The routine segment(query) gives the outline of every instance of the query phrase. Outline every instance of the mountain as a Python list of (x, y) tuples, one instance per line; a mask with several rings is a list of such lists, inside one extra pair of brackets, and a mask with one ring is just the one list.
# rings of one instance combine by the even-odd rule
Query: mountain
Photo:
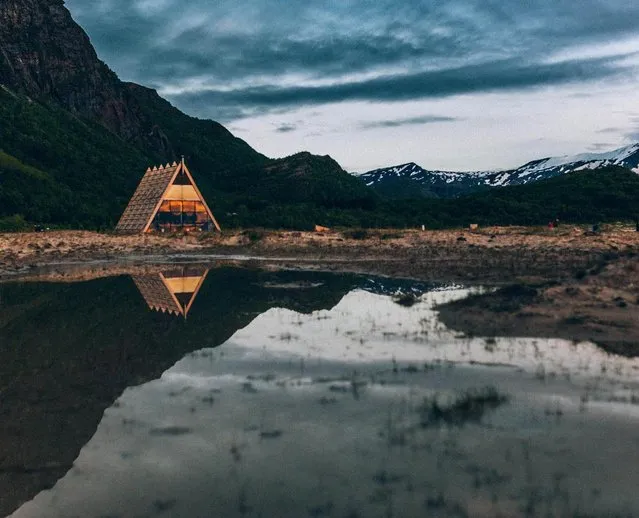
[(523, 184), (489, 189), (467, 195), (461, 198), (433, 199), (425, 203), (421, 200), (408, 200), (419, 206), (426, 206), (421, 211), (426, 223), (432, 222), (438, 226), (466, 226), (471, 223), (483, 225), (544, 225), (556, 218), (563, 222), (592, 224), (607, 221), (631, 221), (639, 218), (639, 175), (624, 167), (612, 165), (598, 168), (572, 172), (544, 180)]
[(535, 160), (515, 169), (499, 171), (454, 172), (448, 171), (426, 170), (414, 163), (410, 163), (371, 171), (358, 176), (369, 186), (374, 189), (382, 196), (395, 199), (424, 197), (451, 198), (494, 187), (501, 187), (527, 184), (560, 176), (571, 172), (592, 169), (615, 165), (632, 169), (639, 174), (639, 143), (605, 153), (594, 153)]
[[(201, 121), (184, 115), (150, 89), (131, 83), (122, 82), (113, 71), (99, 59), (86, 33), (74, 21), (62, 0), (3, 0), (0, 6), (0, 82), (6, 89), (23, 94), (34, 100), (53, 103), (67, 110), (73, 115), (96, 122), (159, 161), (172, 161), (181, 155), (203, 150), (199, 140), (213, 144), (221, 143), (244, 156), (247, 160), (258, 161), (262, 156), (245, 143), (235, 138), (220, 125), (211, 121)], [(222, 166), (236, 165), (228, 152), (221, 160)]]
[[(202, 192), (225, 225), (225, 214), (238, 212), (238, 207), (247, 206), (259, 198), (262, 204), (277, 203), (287, 198), (317, 206), (319, 192), (329, 192), (329, 198), (345, 202), (373, 196), (361, 181), (332, 165), (330, 174), (322, 176), (326, 159), (305, 153), (297, 157), (295, 168), (305, 173), (288, 175), (285, 182), (280, 181), (290, 159), (272, 160), (256, 151), (217, 122), (189, 117), (160, 97), (156, 91), (137, 84), (124, 82), (99, 59), (86, 33), (74, 21), (62, 0), (0, 0), (0, 219), (20, 214), (29, 221), (84, 227), (113, 227), (148, 165), (171, 162), (185, 156)], [(260, 224), (248, 215), (245, 224)]]
[[(226, 179), (227, 183), (220, 184), (228, 191), (241, 192), (247, 190), (257, 197), (283, 203), (303, 203), (310, 200), (319, 205), (327, 207), (343, 207), (347, 208), (370, 207), (376, 197), (372, 190), (366, 188), (360, 179), (346, 173), (336, 161), (329, 156), (317, 156), (307, 152), (303, 152), (284, 158), (270, 161), (263, 169), (260, 175), (255, 175), (251, 169), (237, 171), (235, 175)], [(329, 190), (326, 189), (328, 183), (333, 187)], [(295, 185), (295, 189), (291, 189), (290, 185)]]

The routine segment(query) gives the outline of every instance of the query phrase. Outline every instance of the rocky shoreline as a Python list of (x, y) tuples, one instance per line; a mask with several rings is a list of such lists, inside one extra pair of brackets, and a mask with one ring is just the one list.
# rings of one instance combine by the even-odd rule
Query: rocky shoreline
[(462, 230), (431, 231), (363, 230), (324, 233), (256, 230), (234, 231), (210, 235), (161, 236), (157, 235), (128, 236), (81, 231), (61, 231), (38, 233), (0, 234), (0, 279), (32, 276), (44, 268), (74, 263), (103, 262), (146, 262), (188, 257), (207, 259), (240, 257), (273, 261), (290, 266), (317, 267), (429, 280), (466, 280), (483, 282), (560, 279), (571, 276), (600, 262), (602, 257), (639, 250), (639, 234), (623, 228), (612, 228), (594, 236), (583, 228), (567, 226), (553, 231), (542, 228), (510, 227), (492, 227), (473, 232)]

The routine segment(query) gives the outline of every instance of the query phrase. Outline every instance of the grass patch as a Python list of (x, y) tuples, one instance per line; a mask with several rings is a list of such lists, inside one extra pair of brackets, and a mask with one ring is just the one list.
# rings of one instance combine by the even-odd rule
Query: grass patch
[(34, 167), (26, 165), (16, 158), (0, 150), (0, 172), (3, 170), (14, 171), (41, 180), (49, 178), (48, 174)]
[(587, 322), (588, 318), (586, 316), (580, 315), (573, 315), (571, 316), (566, 318), (562, 320), (562, 324), (573, 325), (581, 325)]
[(356, 229), (343, 232), (343, 236), (349, 239), (358, 240), (363, 240), (368, 239), (371, 235), (370, 231), (365, 229)]
[(470, 422), (479, 422), (487, 411), (495, 409), (507, 402), (508, 397), (498, 392), (494, 387), (489, 386), (479, 389), (472, 389), (457, 395), (454, 399), (443, 401), (437, 394), (432, 398), (426, 398), (420, 408), (420, 423), (423, 428), (435, 426), (462, 426)]
[(0, 232), (20, 232), (28, 230), (30, 227), (22, 215), (15, 215), (2, 218), (0, 218)]

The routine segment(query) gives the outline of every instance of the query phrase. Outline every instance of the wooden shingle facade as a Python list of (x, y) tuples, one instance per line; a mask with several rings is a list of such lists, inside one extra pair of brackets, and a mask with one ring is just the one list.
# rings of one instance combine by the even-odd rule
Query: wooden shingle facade
[(183, 159), (179, 164), (175, 162), (164, 166), (149, 168), (142, 179), (116, 227), (116, 231), (126, 233), (143, 233), (155, 231), (163, 232), (168, 231), (184, 230), (189, 231), (220, 230), (220, 226), (205, 201)]

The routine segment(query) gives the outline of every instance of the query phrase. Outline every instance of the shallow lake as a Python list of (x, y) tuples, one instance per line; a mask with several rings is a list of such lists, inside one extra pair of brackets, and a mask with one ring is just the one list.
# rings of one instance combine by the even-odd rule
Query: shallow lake
[(463, 336), (439, 323), (436, 305), (468, 296), (479, 288), (324, 273), (265, 271), (216, 265), (167, 265), (79, 282), (28, 282), (0, 284), (0, 514), (18, 517), (253, 517), (592, 516), (639, 516), (639, 359), (610, 355), (593, 344), (544, 339)]

